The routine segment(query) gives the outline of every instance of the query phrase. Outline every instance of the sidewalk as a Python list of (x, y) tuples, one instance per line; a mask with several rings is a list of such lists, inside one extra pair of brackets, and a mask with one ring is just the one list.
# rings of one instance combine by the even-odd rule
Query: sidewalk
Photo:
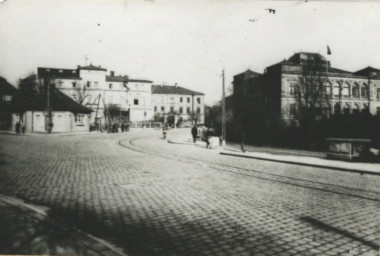
[[(101, 132), (99, 131), (93, 131), (71, 132), (53, 132), (49, 134), (50, 133), (44, 132), (28, 132), (16, 134), (18, 133), (14, 132), (15, 131), (0, 130), (0, 134), (10, 135), (21, 136), (60, 136), (79, 135), (97, 134), (101, 134)], [(108, 132), (103, 132), (106, 133)]]
[[(326, 168), (341, 171), (355, 172), (356, 173), (365, 174), (380, 175), (380, 164), (374, 163), (363, 163), (349, 162), (334, 160), (329, 160), (325, 158), (325, 153), (321, 152), (317, 152), (297, 150), (262, 147), (245, 146), (246, 152), (244, 153), (240, 150), (240, 146), (236, 144), (227, 144), (225, 148), (219, 147), (220, 154), (225, 155), (247, 158), (278, 162), (292, 164), (308, 166), (320, 168)], [(181, 144), (194, 145), (192, 138), (184, 136), (186, 137), (179, 137), (170, 139), (168, 143)], [(197, 140), (196, 145), (205, 146), (205, 142)]]
[(105, 256), (112, 255), (124, 255), (120, 249), (115, 248), (103, 241), (80, 231), (57, 222), (50, 218), (46, 213), (46, 208), (24, 203), (23, 201), (10, 197), (0, 195), (0, 254), (47, 255), (101, 255)]

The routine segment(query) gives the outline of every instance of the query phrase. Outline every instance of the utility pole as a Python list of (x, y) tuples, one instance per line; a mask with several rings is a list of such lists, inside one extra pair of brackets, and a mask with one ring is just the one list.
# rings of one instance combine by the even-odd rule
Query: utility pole
[(225, 97), (225, 76), (224, 69), (223, 67), (222, 76), (222, 146), (225, 147), (226, 143), (226, 114)]
[(192, 111), (191, 115), (192, 125), (194, 125), (194, 93), (192, 93)]
[(50, 80), (50, 71), (51, 70), (47, 69), (47, 77), (46, 81), (47, 85), (47, 107), (46, 105), (47, 111), (47, 132), (50, 133), (51, 133), (52, 129), (52, 116), (50, 104), (50, 85), (51, 81)]

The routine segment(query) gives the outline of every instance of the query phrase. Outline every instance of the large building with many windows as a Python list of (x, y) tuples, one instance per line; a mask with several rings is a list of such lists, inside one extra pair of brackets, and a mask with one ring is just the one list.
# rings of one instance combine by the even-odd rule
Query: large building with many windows
[(108, 74), (106, 69), (100, 66), (95, 66), (91, 64), (87, 66), (79, 66), (75, 69), (45, 68), (38, 68), (38, 78), (48, 78), (53, 79), (55, 87), (81, 104), (92, 109), (91, 121), (100, 120), (104, 121), (107, 112), (116, 109), (120, 112), (118, 116), (124, 118), (124, 120), (132, 122), (140, 122), (154, 118), (151, 103), (151, 91), (152, 81), (140, 79), (132, 79), (125, 75), (116, 75), (113, 70)]
[(193, 91), (179, 86), (177, 84), (173, 85), (152, 85), (152, 103), (154, 114), (156, 117), (163, 117), (174, 116), (177, 120), (186, 124), (199, 123), (204, 123), (204, 94), (200, 92)]
[(323, 56), (317, 53), (311, 53), (301, 52), (295, 54), (288, 59), (267, 67), (262, 75), (249, 70), (234, 76), (233, 85), (234, 87), (235, 109), (238, 109), (237, 105), (241, 105), (243, 98), (260, 99), (272, 113), (276, 114), (284, 120), (292, 120), (297, 107), (296, 96), (296, 90), (300, 77), (306, 64), (312, 63), (319, 67), (318, 75), (323, 83), (323, 93), (327, 98), (326, 103), (320, 106), (323, 114), (327, 116), (334, 114), (347, 114), (368, 111), (372, 114), (380, 114), (380, 70), (370, 67), (354, 72), (350, 72), (332, 67), (327, 59)]

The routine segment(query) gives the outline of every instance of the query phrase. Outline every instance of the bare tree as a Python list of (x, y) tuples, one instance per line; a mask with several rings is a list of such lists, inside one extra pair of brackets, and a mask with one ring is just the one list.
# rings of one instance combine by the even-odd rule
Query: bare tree
[(88, 98), (90, 98), (90, 94), (88, 93), (87, 88), (85, 85), (78, 82), (76, 85), (75, 89), (75, 93), (76, 97), (74, 98), (76, 102), (84, 106), (86, 106), (91, 103), (85, 100)]
[(319, 118), (322, 114), (322, 109), (328, 105), (331, 87), (326, 87), (325, 85), (328, 79), (324, 70), (326, 67), (318, 63), (308, 63), (304, 65), (303, 64), (301, 73), (299, 76), (297, 83), (294, 84), (294, 95), (296, 107), (294, 111), (294, 116), (299, 122), (301, 126), (305, 125)]

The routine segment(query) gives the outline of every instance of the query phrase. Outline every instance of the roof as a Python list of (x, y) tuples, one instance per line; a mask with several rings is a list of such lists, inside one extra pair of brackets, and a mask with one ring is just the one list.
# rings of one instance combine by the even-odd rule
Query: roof
[[(88, 108), (81, 105), (65, 94), (61, 92), (57, 89), (53, 89), (51, 95), (50, 102), (50, 106), (53, 111), (69, 111), (75, 113), (82, 113), (87, 114), (92, 112), (92, 110)], [(37, 96), (27, 101), (21, 98), (16, 98), (13, 106), (13, 110), (17, 111), (21, 110), (26, 111), (30, 110), (39, 111), (46, 111), (46, 97), (37, 97)]]
[(179, 86), (161, 85), (153, 85), (152, 88), (152, 94), (171, 94), (190, 95), (204, 95), (204, 93), (193, 91)]
[(329, 67), (328, 70), (328, 72), (335, 73), (347, 74), (351, 74), (353, 73), (345, 70), (339, 69), (333, 67)]
[(18, 90), (16, 88), (12, 86), (8, 81), (7, 83), (7, 80), (2, 77), (0, 77), (0, 95), (9, 95), (14, 93)]
[(242, 76), (246, 76), (244, 77), (248, 76), (250, 77), (254, 76), (258, 76), (262, 74), (253, 71), (249, 69), (247, 69), (247, 70), (241, 73), (234, 76), (235, 77)]
[(82, 66), (78, 66), (78, 69), (83, 70), (88, 70), (103, 71), (107, 71), (107, 69), (103, 68), (100, 67), (102, 66), (95, 66), (91, 64), (90, 65), (81, 67)]
[(128, 82), (136, 82), (147, 83), (151, 83), (153, 82), (149, 80), (137, 79), (129, 79)]
[(287, 60), (290, 61), (294, 63), (299, 64), (303, 61), (314, 61), (321, 62), (321, 61), (325, 62), (326, 60), (326, 58), (320, 54), (318, 53), (302, 52), (298, 52), (300, 53), (296, 53)]
[(37, 74), (39, 78), (42, 78), (47, 77), (59, 79), (59, 78), (66, 79), (80, 80), (81, 79), (79, 76), (79, 71), (75, 69), (67, 69), (51, 68), (47, 68), (39, 67), (37, 70)]
[(295, 63), (287, 60), (282, 60), (284, 61), (281, 61), (277, 63), (267, 67), (268, 68), (276, 66), (281, 66), (286, 65), (297, 66), (299, 65)]
[(128, 76), (106, 76), (106, 82), (128, 82)]
[[(355, 75), (363, 76), (367, 77), (380, 77), (380, 70), (369, 66), (365, 68), (358, 71), (354, 72)], [(371, 73), (371, 76), (370, 75)]]

